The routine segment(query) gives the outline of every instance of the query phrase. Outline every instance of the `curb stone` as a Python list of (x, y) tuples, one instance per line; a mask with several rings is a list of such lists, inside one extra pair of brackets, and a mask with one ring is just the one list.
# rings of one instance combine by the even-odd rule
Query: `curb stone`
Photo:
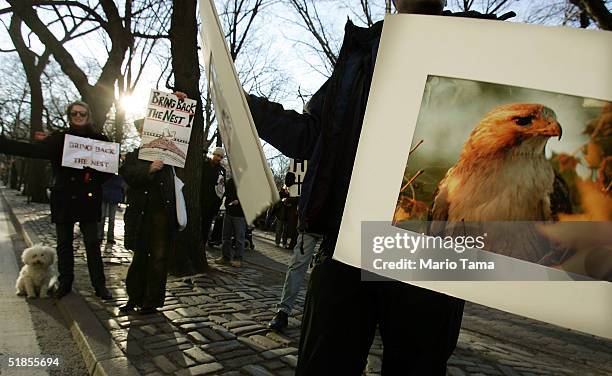
[[(67, 323), (70, 331), (82, 355), (89, 374), (95, 376), (108, 376), (123, 375), (132, 376), (141, 375), (115, 343), (110, 334), (101, 324), (82, 296), (74, 291), (55, 303)], [(27, 246), (30, 247), (40, 242), (39, 236), (25, 228), (18, 219), (5, 196), (4, 191), (0, 189), (0, 195), (6, 207), (12, 223), (16, 231), (24, 240)]]

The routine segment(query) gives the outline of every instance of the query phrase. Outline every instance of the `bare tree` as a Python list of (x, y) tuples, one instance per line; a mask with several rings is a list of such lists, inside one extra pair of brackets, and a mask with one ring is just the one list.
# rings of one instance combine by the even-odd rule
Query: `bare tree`
[(314, 39), (313, 43), (302, 40), (295, 41), (306, 46), (317, 54), (320, 58), (322, 63), (325, 68), (325, 72), (320, 71), (317, 67), (310, 65), (316, 70), (328, 77), (331, 73), (338, 59), (339, 47), (339, 41), (331, 37), (328, 24), (324, 22), (314, 1), (306, 0), (284, 0), (297, 15), (301, 21), (298, 26), (306, 30)]
[[(121, 72), (121, 68), (126, 52), (134, 40), (129, 25), (130, 17), (122, 17), (115, 3), (110, 0), (102, 0), (92, 8), (87, 4), (75, 1), (23, 0), (7, 0), (11, 6), (10, 10), (19, 16), (51, 53), (64, 72), (71, 80), (83, 98), (92, 108), (94, 122), (99, 128), (103, 125), (107, 114), (113, 103), (114, 97), (114, 85)], [(94, 85), (89, 84), (87, 75), (76, 63), (72, 55), (42, 20), (37, 11), (37, 7), (50, 7), (54, 11), (58, 11), (61, 6), (64, 13), (74, 24), (83, 20), (91, 21), (104, 30), (111, 43), (107, 58)], [(127, 0), (123, 3), (126, 9), (131, 9), (132, 0)], [(63, 24), (67, 21), (63, 19)]]
[[(8, 29), (9, 35), (18, 54), (25, 73), (29, 87), (30, 101), (29, 105), (30, 111), (29, 129), (30, 139), (33, 141), (37, 139), (37, 135), (43, 134), (43, 117), (44, 107), (43, 90), (41, 80), (41, 76), (48, 63), (51, 53), (47, 47), (41, 55), (37, 55), (24, 39), (22, 35), (22, 21), (17, 14), (13, 14), (11, 18), (10, 25)], [(29, 174), (26, 180), (26, 194), (35, 202), (39, 202), (44, 203), (48, 202), (45, 179), (40, 178), (45, 175), (47, 163), (41, 160), (28, 160), (28, 167)], [(82, 21), (74, 25), (69, 29), (64, 23), (65, 33), (64, 38), (58, 42), (63, 44), (72, 39), (75, 32), (81, 26)], [(86, 35), (82, 33), (78, 36)]]
[(608, 30), (612, 30), (612, 15), (608, 8), (612, 2), (601, 0), (569, 0), (569, 2), (580, 9), (581, 18), (580, 21), (581, 27), (588, 27), (588, 19), (593, 20), (600, 29)]
[(186, 275), (195, 272), (203, 272), (208, 268), (205, 253), (199, 246), (202, 240), (201, 217), (201, 182), (203, 158), (202, 153), (204, 140), (202, 103), (199, 85), (200, 74), (199, 65), (193, 63), (198, 61), (196, 9), (197, 0), (174, 0), (171, 21), (170, 33), (171, 37), (172, 67), (174, 74), (174, 90), (179, 90), (187, 94), (189, 98), (195, 98), (198, 102), (189, 145), (185, 168), (178, 172), (181, 178), (185, 183), (184, 192), (188, 216), (188, 224), (186, 229), (179, 234), (175, 250), (175, 255), (171, 260), (170, 271), (177, 275)]

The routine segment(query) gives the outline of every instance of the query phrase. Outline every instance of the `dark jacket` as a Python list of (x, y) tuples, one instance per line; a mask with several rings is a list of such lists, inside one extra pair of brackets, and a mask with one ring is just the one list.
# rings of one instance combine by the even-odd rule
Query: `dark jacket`
[(107, 137), (99, 133), (94, 132), (91, 128), (87, 128), (82, 131), (77, 131), (73, 129), (53, 133), (40, 142), (30, 143), (11, 140), (0, 138), (0, 152), (7, 154), (31, 158), (48, 159), (51, 163), (53, 174), (53, 182), (50, 200), (51, 218), (53, 223), (98, 222), (101, 216), (102, 184), (113, 175), (87, 168), (78, 169), (61, 166), (62, 160), (64, 140), (66, 134), (99, 140), (108, 141)]
[(103, 195), (103, 201), (106, 202), (115, 204), (124, 202), (124, 179), (119, 175), (114, 175), (109, 179), (102, 185)]
[(306, 231), (325, 234), (323, 248), (333, 250), (339, 229), (348, 189), (372, 77), (382, 26), (382, 21), (367, 29), (356, 27), (349, 20), (345, 27), (345, 35), (336, 66), (330, 78), (313, 96), (303, 114), (285, 110), (281, 105), (253, 96), (249, 96), (249, 105), (260, 136), (287, 156), (296, 159), (309, 160), (309, 166), (302, 188), (299, 206), (300, 228)]
[(216, 215), (220, 207), (222, 200), (216, 193), (215, 188), (218, 182), (219, 176), (222, 176), (223, 182), (225, 182), (226, 170), (221, 165), (217, 166), (212, 164), (210, 159), (206, 158), (203, 165), (201, 190), (202, 212), (203, 217), (213, 216)]
[[(128, 249), (135, 250), (145, 249), (148, 245), (150, 231), (168, 231), (171, 238), (176, 235), (178, 223), (176, 216), (176, 202), (174, 186), (174, 177), (171, 166), (166, 165), (159, 171), (150, 175), (149, 170), (151, 162), (138, 159), (138, 148), (127, 155), (119, 170), (120, 175), (124, 178), (128, 186), (127, 195), (127, 207), (124, 215), (125, 229), (124, 245)], [(171, 228), (158, 229), (150, 220), (157, 215), (164, 215), (171, 219)]]
[(239, 199), (238, 198), (234, 181), (232, 178), (227, 180), (225, 188), (225, 203), (226, 213), (231, 216), (236, 217), (244, 217), (244, 214), (241, 205), (238, 200), (238, 204), (234, 205), (228, 205), (232, 202)]

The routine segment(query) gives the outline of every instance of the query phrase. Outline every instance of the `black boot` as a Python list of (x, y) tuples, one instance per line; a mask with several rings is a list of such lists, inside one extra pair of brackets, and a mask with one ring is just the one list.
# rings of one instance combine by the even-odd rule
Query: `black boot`
[(154, 307), (151, 307), (147, 308), (142, 308), (137, 312), (141, 315), (148, 315), (158, 313), (158, 310)]
[(126, 304), (119, 307), (119, 311), (124, 312), (131, 312), (135, 310), (136, 306), (136, 304), (131, 301), (128, 300), (128, 302)]
[(268, 327), (273, 330), (280, 332), (282, 332), (288, 325), (288, 314), (281, 310), (277, 312), (273, 319), (269, 322)]
[(63, 285), (60, 283), (59, 287), (54, 291), (53, 296), (54, 298), (59, 299), (63, 298), (65, 296), (71, 292), (71, 286), (67, 285)]
[(95, 295), (103, 300), (107, 300), (112, 299), (113, 296), (112, 295), (110, 291), (105, 287), (98, 287), (100, 288), (95, 288)]

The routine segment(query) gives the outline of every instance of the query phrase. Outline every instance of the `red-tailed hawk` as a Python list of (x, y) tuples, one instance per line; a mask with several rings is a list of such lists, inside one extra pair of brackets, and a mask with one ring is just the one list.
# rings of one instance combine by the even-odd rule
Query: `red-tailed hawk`
[[(565, 183), (555, 173), (544, 152), (549, 137), (561, 137), (562, 129), (553, 110), (540, 104), (516, 103), (499, 106), (487, 113), (473, 130), (464, 145), (457, 163), (449, 169), (439, 184), (430, 215), (431, 221), (467, 222), (518, 221), (544, 221), (554, 219), (557, 211), (571, 211)], [(496, 234), (488, 234), (491, 242), (495, 236), (494, 252), (535, 262), (539, 261), (546, 253), (537, 239), (529, 234), (498, 234), (502, 227), (494, 227)], [(437, 224), (434, 233), (450, 233), (448, 228), (442, 229)], [(498, 235), (522, 238), (518, 240), (499, 239)], [(507, 226), (505, 231), (513, 231)], [(456, 234), (456, 228), (450, 232)]]

